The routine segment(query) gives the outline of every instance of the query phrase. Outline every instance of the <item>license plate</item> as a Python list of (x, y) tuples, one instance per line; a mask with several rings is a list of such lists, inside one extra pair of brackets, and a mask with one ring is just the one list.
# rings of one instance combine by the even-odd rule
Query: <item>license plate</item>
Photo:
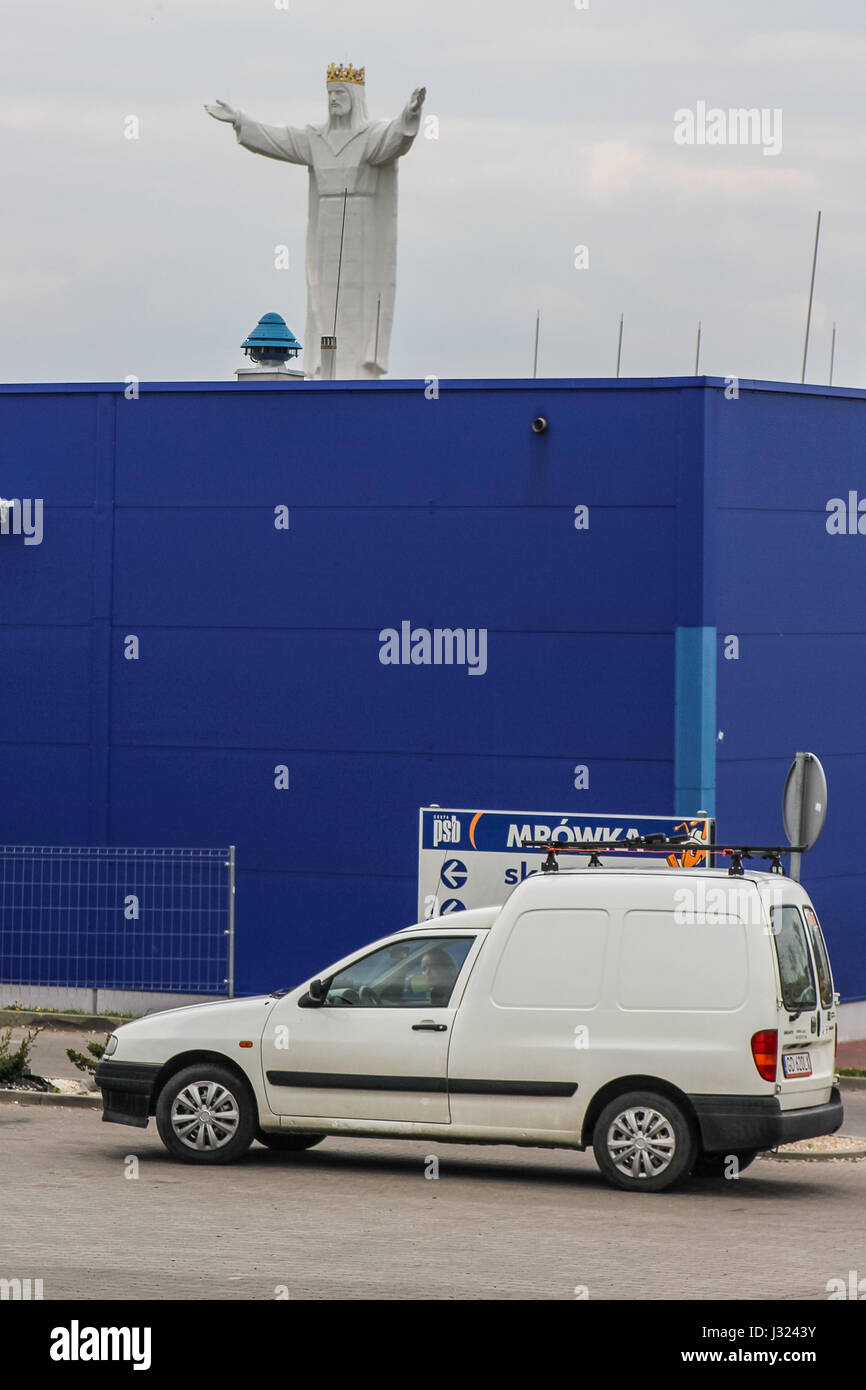
[(812, 1074), (810, 1055), (808, 1052), (795, 1054), (783, 1054), (783, 1072), (786, 1077), (799, 1076), (808, 1076)]

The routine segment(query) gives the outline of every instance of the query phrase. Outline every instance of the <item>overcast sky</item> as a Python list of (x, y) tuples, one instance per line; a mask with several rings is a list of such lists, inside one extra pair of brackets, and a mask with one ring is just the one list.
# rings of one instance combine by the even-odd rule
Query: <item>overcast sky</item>
[[(866, 180), (866, 16), (862, 0), (592, 0), (580, 11), (571, 0), (338, 0), (252, 0), (3, 0), (0, 381), (170, 380), (229, 380), (243, 360), (239, 345), (263, 312), (275, 310), (304, 338), (307, 170), (253, 156), (202, 109), (219, 96), (264, 121), (304, 125), (325, 119), (325, 69), (332, 59), (366, 66), (370, 116), (396, 116), (415, 86), (428, 86), (426, 111), (439, 119), (439, 140), (420, 137), (401, 164), (398, 284), (390, 377), (510, 377), (531, 375), (535, 312), (542, 310), (539, 376), (613, 376), (619, 313), (625, 313), (623, 376), (691, 374), (697, 321), (703, 320), (702, 372), (798, 382), (816, 213), (823, 221), (807, 381), (827, 381), (832, 323), (838, 322), (835, 383), (866, 387)], [(782, 151), (774, 157), (758, 146), (682, 146), (674, 141), (674, 112), (703, 101), (710, 107), (782, 110)], [(290, 246), (290, 269), (274, 269), (274, 246)], [(589, 247), (589, 269), (574, 269), (577, 245)], [(140, 119), (140, 139), (123, 137), (129, 115)]]

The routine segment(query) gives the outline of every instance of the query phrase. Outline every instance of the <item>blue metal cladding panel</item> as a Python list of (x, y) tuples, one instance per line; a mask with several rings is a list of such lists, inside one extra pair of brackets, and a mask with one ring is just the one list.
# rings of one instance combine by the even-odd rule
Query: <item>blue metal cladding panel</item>
[(47, 505), (58, 507), (91, 506), (97, 481), (95, 447), (100, 394), (94, 388), (59, 387), (19, 388), (6, 386), (0, 389), (0, 464), (3, 468), (0, 495), (6, 498), (18, 497), (43, 498)]
[[(815, 752), (821, 758), (846, 752), (853, 757), (866, 753), (866, 633), (834, 634), (786, 632), (769, 634), (740, 631), (738, 660), (719, 659), (720, 728), (724, 735), (718, 750), (721, 759), (788, 757), (789, 765), (798, 749)], [(838, 790), (828, 785), (828, 806), (834, 802)], [(780, 807), (782, 786), (774, 787)], [(727, 624), (727, 636), (734, 632), (734, 625)]]
[(802, 862), (803, 883), (812, 894), (828, 939), (838, 988), (844, 1000), (866, 998), (866, 947), (861, 926), (866, 874), (859, 865), (855, 839), (863, 820), (866, 761), (866, 536), (827, 533), (827, 501), (853, 491), (866, 498), (866, 401), (861, 393), (818, 393), (789, 388), (751, 390), (741, 382), (740, 400), (725, 401), (719, 392), (708, 402), (708, 459), (717, 490), (715, 549), (718, 569), (718, 808), (720, 836), (782, 840), (781, 796), (785, 773), (798, 749), (819, 755), (828, 775), (828, 818), (820, 841)]
[(755, 507), (765, 510), (823, 511), (827, 497), (863, 478), (866, 467), (863, 456), (864, 414), (866, 407), (866, 392), (760, 385), (742, 381), (738, 400), (726, 400), (722, 391), (712, 391), (706, 398), (708, 440), (719, 450), (715, 486), (718, 506), (740, 510)]
[[(90, 733), (88, 715), (90, 688), (90, 632), (88, 627), (63, 627), (52, 624), (29, 626), (0, 626), (0, 697), (3, 706), (0, 721), (2, 743), (8, 747), (27, 745), (88, 745)], [(21, 789), (13, 785), (15, 798), (0, 797), (0, 815), (12, 809)], [(42, 795), (47, 795), (51, 788), (45, 787)]]
[[(87, 844), (88, 806), (88, 748), (63, 741), (62, 726), (51, 738), (51, 730), (46, 730), (41, 742), (0, 741), (3, 795), (0, 799), (0, 841), (6, 844)], [(0, 678), (0, 694), (3, 698), (4, 716), (11, 703), (8, 697), (8, 685)]]
[[(592, 756), (660, 760), (669, 759), (673, 664), (671, 638), (657, 635), (516, 633), (491, 629), (487, 635), (486, 674), (473, 677), (466, 666), (384, 666), (377, 630), (142, 630), (139, 661), (123, 658), (121, 630), (114, 630), (113, 743), (221, 748), (230, 746), (379, 752), (449, 752), (507, 758), (516, 754), (556, 758), (565, 749), (591, 749)], [(652, 716), (644, 727), (642, 713)]]
[[(88, 506), (60, 506), (44, 503), (42, 507), (42, 543), (29, 543), (24, 534), (0, 536), (0, 600), (3, 624), (10, 631), (27, 628), (36, 633), (41, 627), (81, 625), (86, 633), (91, 617), (91, 573), (94, 539), (92, 509)], [(22, 496), (8, 487), (6, 478), (0, 472), (0, 496)], [(25, 492), (24, 497), (33, 498), (33, 493)]]
[[(592, 507), (590, 529), (575, 531), (574, 505), (404, 506), (348, 507), (335, 500), (332, 506), (290, 507), (288, 530), (275, 530), (273, 507), (117, 508), (115, 536), (119, 555), (115, 588), (115, 622), (129, 625), (274, 629), (379, 629), (408, 618), (417, 625), (434, 626), (444, 620), (463, 626), (561, 633), (596, 630), (602, 614), (607, 632), (623, 633), (664, 631), (674, 600), (673, 554), (676, 516), (673, 506), (636, 506), (625, 496)], [(292, 482), (286, 482), (281, 495), (291, 496)]]
[[(652, 389), (613, 390), (557, 383), (441, 383), (439, 400), (425, 400), (423, 383), (325, 386), (299, 385), (273, 391), (230, 388), (211, 391), (143, 389), (138, 401), (117, 401), (118, 506), (235, 506), (272, 507), (281, 501), (301, 507), (574, 505), (581, 502), (601, 504), (616, 500), (634, 506), (669, 505), (676, 496), (677, 470), (674, 448), (681, 392)], [(541, 414), (550, 422), (546, 434), (533, 435), (530, 422)]]

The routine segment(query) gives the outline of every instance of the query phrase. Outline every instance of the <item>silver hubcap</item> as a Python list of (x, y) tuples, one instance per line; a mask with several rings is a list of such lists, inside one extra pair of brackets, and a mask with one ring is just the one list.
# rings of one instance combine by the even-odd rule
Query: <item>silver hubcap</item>
[(171, 1108), (171, 1125), (176, 1136), (186, 1146), (197, 1151), (211, 1151), (221, 1148), (233, 1138), (237, 1130), (240, 1118), (237, 1103), (233, 1095), (217, 1082), (203, 1080), (188, 1084), (175, 1098)]
[(607, 1136), (607, 1147), (610, 1157), (618, 1171), (631, 1178), (642, 1179), (658, 1176), (666, 1170), (673, 1159), (676, 1147), (675, 1133), (671, 1122), (663, 1115), (651, 1108), (637, 1107), (620, 1112), (610, 1125)]

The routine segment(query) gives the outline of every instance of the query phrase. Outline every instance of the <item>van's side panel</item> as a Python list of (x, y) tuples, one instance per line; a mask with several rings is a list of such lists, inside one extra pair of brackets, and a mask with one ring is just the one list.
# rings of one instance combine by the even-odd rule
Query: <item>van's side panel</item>
[(773, 1095), (773, 1086), (758, 1075), (750, 1048), (753, 1033), (774, 1026), (776, 994), (760, 903), (753, 882), (739, 880), (734, 894), (726, 877), (695, 874), (670, 877), (643, 876), (639, 899), (634, 890), (623, 904), (610, 1005), (617, 1056), (611, 1059), (610, 1073), (633, 1071), (664, 1078), (688, 1095)]
[[(688, 1094), (772, 1097), (776, 1088), (758, 1075), (751, 1053), (751, 1034), (776, 1025), (776, 990), (765, 917), (754, 883), (740, 881), (736, 902), (730, 903), (726, 876), (618, 872), (604, 869), (522, 884), (508, 901), (479, 958), (454, 1023), (448, 1065), (453, 1126), (478, 1125), (579, 1133), (587, 1105), (599, 1088), (620, 1077), (639, 1075), (663, 1079)], [(721, 921), (707, 914), (707, 884), (720, 894)], [(569, 914), (578, 950), (563, 950)], [(526, 1094), (518, 1083), (536, 1083), (538, 1094)], [(535, 938), (539, 948), (534, 962), (531, 945)]]
[(448, 1066), (452, 1124), (553, 1132), (579, 1140), (587, 1098), (587, 1060), (593, 1053), (606, 981), (610, 931), (610, 906), (591, 880), (563, 874), (560, 882), (526, 883), (515, 890), (493, 927), (476, 964), (454, 1024)]

